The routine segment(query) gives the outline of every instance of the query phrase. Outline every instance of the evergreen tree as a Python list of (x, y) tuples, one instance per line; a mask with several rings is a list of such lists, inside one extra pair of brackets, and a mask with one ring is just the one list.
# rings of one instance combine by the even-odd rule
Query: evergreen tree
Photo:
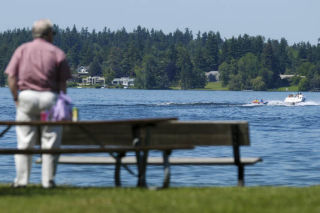
[(134, 83), (136, 83), (138, 88), (151, 89), (163, 89), (168, 88), (169, 84), (168, 83), (168, 79), (166, 75), (165, 71), (161, 66), (155, 56), (154, 56), (150, 54), (148, 55), (144, 56), (141, 70), (136, 70), (137, 81)]
[(288, 45), (287, 40), (285, 38), (281, 38), (281, 39), (279, 47), (279, 55), (278, 53), (279, 65), (280, 73), (283, 74), (285, 73), (289, 63), (288, 52), (287, 54)]
[(101, 66), (103, 76), (105, 79), (105, 84), (110, 85), (112, 84), (112, 82), (116, 75), (114, 74), (116, 74), (114, 70), (109, 66), (108, 65), (106, 62), (107, 61), (104, 61)]
[(107, 59), (106, 63), (115, 74), (115, 77), (124, 77), (126, 76), (122, 69), (121, 65), (121, 61), (123, 60), (121, 51), (120, 49), (116, 47), (112, 47), (107, 58)]
[(268, 41), (263, 50), (262, 57), (262, 66), (273, 73), (272, 76), (272, 82), (269, 82), (269, 88), (273, 88), (277, 86), (279, 82), (280, 78), (279, 73), (280, 75), (280, 72), (278, 68), (277, 69), (276, 59), (274, 55), (274, 53), (271, 40), (268, 40)]
[(259, 76), (261, 76), (263, 81), (267, 86), (267, 88), (272, 88), (274, 84), (273, 83), (273, 72), (270, 70), (264, 67), (262, 67), (259, 71)]
[(91, 64), (90, 63), (89, 72), (90, 76), (102, 76), (102, 69), (99, 61), (97, 57), (96, 56)]
[(218, 37), (212, 32), (211, 31), (208, 35), (208, 36), (205, 48), (206, 48), (206, 53), (207, 63), (208, 67), (206, 71), (208, 71), (217, 70), (219, 65), (219, 45), (218, 47), (219, 42)]
[(224, 87), (228, 85), (230, 80), (230, 74), (231, 76), (230, 69), (231, 71), (230, 66), (227, 62), (223, 62), (219, 67), (220, 77), (219, 77), (222, 82), (222, 86), (224, 86)]
[(178, 50), (178, 57), (177, 64), (178, 68), (180, 71), (180, 85), (182, 89), (202, 88), (205, 86), (205, 82), (204, 73), (199, 70), (195, 69), (193, 64), (191, 60), (191, 58), (188, 51), (183, 47), (179, 47)]
[(243, 88), (241, 75), (237, 74), (238, 75), (231, 75), (229, 85), (229, 89), (237, 91), (242, 90)]
[(134, 83), (136, 88), (141, 89), (146, 89), (147, 87), (146, 82), (147, 84), (146, 75), (146, 69), (145, 71), (142, 67), (136, 66), (134, 69), (135, 75), (136, 77)]
[(267, 89), (266, 84), (263, 80), (264, 79), (260, 76), (256, 77), (256, 78), (251, 80), (252, 88), (253, 90), (258, 91), (263, 91)]
[(200, 46), (197, 46), (194, 54), (194, 58), (193, 60), (196, 68), (204, 72), (206, 72), (211, 71), (208, 66), (206, 58), (205, 49)]
[(229, 62), (231, 63), (224, 62), (219, 66), (220, 78), (220, 79), (222, 82), (222, 86), (227, 86), (229, 83), (230, 79), (238, 73), (238, 68), (237, 61), (234, 59), (233, 59)]
[(304, 79), (301, 79), (298, 86), (298, 90), (301, 91), (308, 91), (310, 88), (309, 84), (309, 80), (306, 78), (302, 78)]
[[(198, 32), (195, 39), (189, 28), (182, 31), (178, 29), (174, 32), (166, 34), (160, 30), (148, 30), (139, 26), (131, 32), (127, 32), (125, 28), (115, 31), (105, 28), (98, 32), (93, 29), (90, 33), (87, 28), (82, 28), (79, 32), (75, 25), (69, 28), (63, 29), (54, 24), (56, 35), (53, 42), (66, 52), (68, 61), (74, 73), (80, 66), (90, 66), (90, 75), (104, 75), (109, 83), (116, 77), (135, 77), (137, 82), (141, 82), (141, 88), (166, 88), (172, 85), (180, 84), (183, 89), (203, 87), (206, 83), (204, 72), (215, 70), (219, 70), (222, 84), (236, 90), (253, 88), (259, 90), (267, 89), (290, 84), (299, 84), (302, 89), (313, 89), (319, 87), (320, 65), (320, 44), (312, 45), (308, 42), (301, 42), (290, 46), (284, 37), (280, 41), (267, 39), (261, 36), (250, 36), (246, 34), (222, 40), (219, 32)], [(3, 72), (15, 49), (23, 43), (32, 40), (30, 29), (23, 28), (0, 32), (0, 86), (4, 86), (5, 78)], [(298, 76), (289, 81), (280, 80), (279, 74), (294, 74)]]
[(171, 45), (166, 52), (166, 62), (167, 62), (165, 70), (168, 77), (170, 84), (176, 84), (179, 78), (179, 71), (177, 67), (177, 58), (178, 53), (175, 46), (173, 45)]
[(244, 89), (250, 89), (252, 88), (251, 84), (251, 80), (256, 78), (258, 74), (259, 66), (259, 64), (256, 56), (255, 56), (251, 53), (247, 53), (246, 55), (239, 59), (238, 64), (238, 73), (240, 74), (242, 83)]
[(141, 63), (141, 60), (138, 49), (135, 47), (134, 43), (130, 43), (128, 49), (125, 50), (123, 56), (121, 63), (121, 68), (125, 74), (124, 75), (129, 77), (134, 77), (134, 68), (136, 65)]

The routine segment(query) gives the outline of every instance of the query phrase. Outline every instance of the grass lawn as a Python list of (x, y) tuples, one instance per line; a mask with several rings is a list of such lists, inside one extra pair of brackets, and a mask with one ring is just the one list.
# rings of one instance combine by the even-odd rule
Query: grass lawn
[[(227, 91), (228, 89), (227, 87), (223, 87), (222, 84), (222, 82), (208, 82), (206, 86), (204, 87), (206, 88), (197, 88), (193, 90), (216, 90)], [(170, 87), (170, 89), (176, 90), (180, 90), (182, 88), (178, 86), (176, 86), (172, 87), (174, 86)]]
[(227, 87), (223, 87), (222, 84), (222, 83), (221, 81), (217, 82), (208, 82), (206, 86), (205, 85), (205, 89), (214, 90), (220, 90), (225, 91), (229, 89)]
[(81, 188), (59, 187), (55, 189), (46, 190), (36, 186), (30, 187), (23, 189), (13, 189), (5, 185), (0, 185), (0, 204), (1, 212), (49, 212), (106, 212), (110, 213), (115, 212), (153, 212), (190, 212), (194, 213), (201, 212), (220, 212), (227, 213), (231, 212), (258, 213), (272, 212), (291, 213), (306, 213), (320, 212), (320, 186), (304, 187), (299, 188), (293, 187), (222, 187), (194, 188), (185, 187), (154, 191), (153, 190), (130, 188)]
[(276, 89), (268, 90), (270, 91), (286, 92), (285, 91), (291, 92), (295, 92), (299, 91), (298, 88), (298, 86), (290, 86), (288, 87), (281, 87)]
[[(221, 81), (217, 82), (208, 82), (205, 88), (194, 89), (197, 90), (212, 90), (223, 91), (227, 91), (229, 90), (228, 87), (223, 87)], [(298, 86), (290, 86), (286, 87), (282, 87), (274, 89), (267, 90), (269, 91), (284, 92), (286, 91), (291, 92), (295, 92), (299, 91), (298, 88)], [(170, 87), (170, 89), (176, 90), (180, 90), (181, 88), (177, 86), (173, 87)]]

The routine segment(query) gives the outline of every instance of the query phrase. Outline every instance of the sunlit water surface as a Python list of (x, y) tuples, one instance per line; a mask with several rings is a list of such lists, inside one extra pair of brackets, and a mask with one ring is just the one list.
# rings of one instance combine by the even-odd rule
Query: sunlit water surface
[[(240, 149), (243, 157), (263, 157), (263, 162), (245, 168), (246, 185), (252, 186), (261, 185), (277, 185), (298, 186), (315, 185), (320, 183), (320, 93), (304, 93), (306, 97), (306, 102), (295, 105), (288, 105), (283, 102), (288, 93), (284, 92), (240, 92), (218, 91), (193, 91), (159, 90), (104, 89), (69, 89), (68, 92), (74, 103), (79, 109), (81, 120), (105, 120), (168, 117), (177, 117), (181, 120), (249, 120), (250, 130), (251, 146)], [(173, 166), (171, 182), (173, 186), (211, 186), (236, 185), (236, 166)], [(64, 184), (80, 186), (113, 186), (113, 166), (59, 165), (56, 180), (57, 184)], [(229, 156), (233, 154), (230, 147), (201, 147), (194, 150), (173, 152), (173, 156)], [(8, 88), (0, 88), (0, 120), (13, 120), (15, 116), (15, 109)], [(0, 159), (0, 183), (11, 183), (15, 174), (13, 155), (2, 155)], [(149, 166), (147, 177), (149, 185), (159, 185), (163, 177), (163, 171), (161, 167), (155, 167)], [(15, 130), (11, 129), (1, 141), (1, 147), (16, 147)], [(122, 170), (122, 179), (125, 186), (135, 186), (136, 178), (130, 175), (127, 171)], [(41, 170), (39, 164), (33, 164), (31, 183), (39, 183)], [(263, 99), (269, 103), (265, 105), (256, 105), (250, 103), (253, 99)], [(159, 153), (152, 153), (153, 156)]]

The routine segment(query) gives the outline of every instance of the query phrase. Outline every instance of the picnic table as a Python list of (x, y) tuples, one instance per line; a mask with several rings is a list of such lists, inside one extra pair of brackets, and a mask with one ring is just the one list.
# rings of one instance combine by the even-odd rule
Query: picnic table
[[(7, 133), (12, 126), (22, 125), (35, 126), (38, 132), (37, 147), (32, 149), (0, 148), (0, 154), (55, 154), (86, 153), (109, 153), (111, 157), (115, 160), (115, 186), (121, 186), (120, 175), (120, 169), (122, 165), (121, 160), (128, 152), (134, 152), (136, 156), (136, 162), (138, 173), (138, 178), (137, 187), (146, 187), (146, 174), (147, 162), (149, 151), (154, 150), (163, 152), (164, 162), (168, 162), (168, 157), (172, 150), (181, 149), (191, 149), (194, 147), (190, 145), (150, 145), (149, 138), (149, 133), (150, 129), (155, 128), (159, 123), (163, 123), (172, 120), (176, 120), (176, 118), (151, 118), (149, 119), (123, 120), (97, 121), (79, 121), (75, 122), (71, 121), (59, 121), (55, 122), (47, 121), (0, 121), (0, 126), (5, 126), (5, 127), (0, 134), (0, 139)], [(41, 128), (48, 125), (63, 126), (62, 141), (60, 148), (56, 149), (41, 149)], [(165, 172), (167, 167), (166, 165), (165, 165)]]
[[(148, 165), (163, 165), (164, 169), (164, 179), (162, 185), (162, 189), (170, 186), (170, 165), (217, 165), (221, 166), (230, 165), (236, 165), (238, 169), (237, 181), (239, 186), (244, 186), (244, 166), (253, 165), (263, 160), (259, 157), (241, 157), (240, 146), (250, 146), (249, 126), (247, 121), (180, 121), (176, 118), (152, 118), (148, 119), (124, 120), (102, 121), (52, 122), (33, 121), (29, 122), (0, 121), (0, 126), (6, 126), (0, 134), (0, 139), (12, 126), (19, 125), (31, 125), (37, 127), (39, 133), (38, 146), (40, 142), (41, 127), (45, 125), (63, 125), (62, 144), (59, 149), (54, 149), (46, 150), (39, 147), (35, 149), (24, 150), (1, 148), (0, 154), (46, 154), (91, 153), (110, 153), (109, 157), (93, 156), (67, 156), (61, 155), (57, 163), (64, 164), (98, 164), (115, 165), (115, 170), (114, 177), (116, 186), (121, 186), (120, 172), (120, 168), (123, 167), (133, 174), (133, 171), (127, 165), (137, 165), (137, 187), (147, 187), (146, 172)], [(218, 146), (230, 146), (233, 152), (232, 156), (217, 157), (213, 156), (185, 157), (170, 157), (173, 150), (184, 149), (192, 149), (198, 146), (204, 146), (208, 148), (214, 148)], [(162, 157), (149, 157), (149, 151), (154, 150), (162, 152)], [(135, 157), (125, 155), (129, 152), (133, 152)]]

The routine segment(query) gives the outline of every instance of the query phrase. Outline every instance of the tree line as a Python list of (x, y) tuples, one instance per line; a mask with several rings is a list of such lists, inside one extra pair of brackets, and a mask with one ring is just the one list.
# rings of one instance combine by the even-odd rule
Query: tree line
[[(111, 82), (114, 77), (134, 77), (136, 88), (151, 89), (164, 89), (175, 86), (181, 87), (182, 89), (203, 88), (207, 82), (204, 72), (219, 71), (222, 84), (232, 90), (265, 90), (285, 86), (296, 85), (302, 91), (320, 88), (320, 44), (312, 45), (306, 41), (289, 45), (285, 38), (278, 40), (266, 39), (262, 36), (250, 36), (246, 34), (230, 38), (221, 38), (220, 32), (198, 32), (195, 36), (188, 28), (183, 31), (178, 29), (171, 33), (165, 34), (162, 30), (147, 29), (139, 26), (130, 33), (124, 28), (115, 31), (105, 28), (101, 31), (88, 31), (88, 27), (79, 29), (75, 27), (63, 29), (55, 24), (54, 29), (56, 33), (54, 43), (66, 52), (71, 69), (75, 72), (81, 66), (88, 66), (90, 76), (104, 76), (107, 84)], [(23, 28), (0, 32), (0, 86), (4, 86), (5, 80), (4, 71), (14, 50), (22, 43), (32, 40), (30, 29)], [(286, 74), (295, 75), (291, 79), (280, 80), (280, 74)]]

